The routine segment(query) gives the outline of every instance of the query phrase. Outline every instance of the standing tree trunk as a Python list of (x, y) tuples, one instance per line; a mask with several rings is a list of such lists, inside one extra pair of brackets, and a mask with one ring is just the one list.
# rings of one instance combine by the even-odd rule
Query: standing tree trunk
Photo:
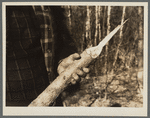
[[(85, 29), (86, 29), (85, 26), (86, 26), (85, 23), (82, 23), (82, 32), (81, 45), (81, 50), (80, 50), (82, 53), (85, 47), (86, 40), (85, 39), (85, 32), (86, 34)], [(82, 18), (84, 15), (84, 9), (82, 12)]]
[[(126, 6), (123, 7), (123, 12), (122, 17), (121, 24), (123, 24), (125, 15)], [(121, 27), (120, 30), (120, 36), (119, 34), (120, 38), (121, 40), (123, 36), (123, 35), (122, 31), (123, 33), (123, 27)]]
[[(117, 47), (115, 57), (113, 64), (113, 68), (111, 73), (114, 73), (114, 69), (117, 59), (119, 51), (119, 48), (123, 40), (122, 38), (123, 36), (122, 32), (123, 28), (123, 25), (120, 30), (120, 41)], [(124, 6), (123, 9), (122, 17), (121, 22), (122, 25), (124, 20), (125, 14), (126, 6)]]
[(101, 28), (100, 19), (101, 11), (102, 7), (100, 6), (99, 5), (98, 10), (99, 22), (98, 21), (99, 31), (99, 43), (101, 40)]
[[(107, 13), (106, 15), (107, 8), (106, 5), (103, 9), (103, 20), (102, 24), (103, 22), (102, 27), (102, 38), (103, 40), (106, 35), (105, 26), (106, 21), (106, 17)], [(103, 75), (104, 74), (106, 74), (105, 62), (102, 70)], [(104, 60), (101, 61), (105, 61), (106, 58), (104, 56)], [(104, 54), (105, 54), (105, 53), (104, 52)]]
[(72, 26), (71, 21), (71, 6), (68, 5), (68, 15), (70, 28), (71, 30), (71, 24)]
[(106, 34), (105, 29), (105, 22), (106, 18), (105, 20), (106, 16), (106, 12), (107, 8), (105, 5), (103, 13), (103, 20), (102, 33), (102, 38), (104, 38)]
[(96, 47), (97, 43), (98, 31), (98, 6), (95, 6), (95, 35), (94, 44)]
[[(111, 8), (112, 7), (108, 6), (107, 17), (107, 36), (110, 32), (110, 18)], [(108, 68), (109, 70), (108, 65), (109, 67), (108, 63), (108, 55), (107, 57), (108, 51), (108, 47), (109, 43), (107, 42), (105, 50), (106, 55), (105, 58), (105, 64), (106, 76), (108, 72)], [(105, 94), (105, 99), (107, 99), (107, 89), (106, 87)], [(107, 76), (106, 78), (106, 86), (107, 84)]]
[(138, 35), (139, 33), (138, 44), (138, 53), (139, 51), (138, 56), (138, 67), (143, 67), (143, 26), (142, 21), (143, 23), (143, 18), (142, 7), (139, 7), (138, 10), (138, 14), (140, 18), (138, 19), (140, 20), (139, 23), (139, 30)]
[(83, 52), (84, 48), (84, 40), (85, 36), (83, 31), (82, 37), (81, 40), (82, 38), (81, 45), (81, 52)]
[(91, 47), (92, 43), (91, 41), (91, 37), (90, 24), (90, 9), (88, 5), (87, 7), (87, 15), (86, 28), (86, 36), (87, 48)]
[[(107, 20), (107, 36), (110, 32), (110, 27), (111, 29), (110, 22), (110, 18), (111, 10), (111, 6), (108, 6), (107, 17), (108, 15)], [(108, 66), (109, 66), (107, 62), (108, 60), (107, 53), (108, 55), (108, 49), (109, 41), (106, 45), (106, 53), (105, 51), (106, 55), (106, 60), (105, 64), (106, 68), (106, 75), (107, 73), (107, 72), (109, 68)], [(108, 67), (108, 68), (107, 69), (107, 67)]]
[[(94, 45), (96, 46), (97, 45), (98, 31), (98, 6), (95, 6), (95, 19), (96, 17), (95, 22), (95, 34)], [(97, 77), (98, 75), (98, 61), (96, 61), (95, 66), (95, 73)]]
[[(102, 7), (100, 5), (98, 8), (98, 12), (99, 20), (98, 24), (99, 36), (98, 34), (99, 38), (98, 36), (98, 42), (100, 42), (102, 37), (101, 28), (101, 22), (100, 18), (101, 20), (101, 15)], [(98, 68), (101, 64), (102, 60), (102, 57), (101, 59), (99, 55), (98, 60)], [(99, 67), (98, 70), (99, 72)]]

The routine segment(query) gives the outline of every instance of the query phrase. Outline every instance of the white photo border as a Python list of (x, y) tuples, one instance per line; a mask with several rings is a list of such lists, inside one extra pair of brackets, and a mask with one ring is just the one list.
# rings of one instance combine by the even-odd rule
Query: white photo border
[[(43, 116), (90, 116), (147, 116), (148, 102), (148, 54), (148, 2), (2, 2), (2, 50), (3, 64), (2, 62), (3, 68), (3, 115), (6, 116), (29, 116), (27, 115), (36, 116), (34, 115)], [(6, 81), (5, 82), (6, 74), (6, 53), (5, 55), (6, 49), (6, 8), (4, 8), (8, 5), (13, 5), (17, 6), (22, 5), (51, 5), (55, 6), (62, 5), (83, 5), (87, 6), (88, 5), (93, 6), (91, 5), (97, 6), (95, 5), (115, 6), (144, 6), (144, 59), (143, 64), (144, 62), (143, 70), (144, 68), (143, 79), (143, 107), (141, 108), (122, 108), (124, 107), (119, 108), (93, 107), (6, 107), (5, 104), (5, 91), (6, 85), (5, 87)]]

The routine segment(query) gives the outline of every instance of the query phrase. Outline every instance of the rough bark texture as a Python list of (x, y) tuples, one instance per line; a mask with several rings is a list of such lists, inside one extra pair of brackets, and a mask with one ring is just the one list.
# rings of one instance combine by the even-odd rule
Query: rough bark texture
[[(121, 27), (120, 32), (120, 36), (119, 36), (121, 41), (119, 43), (117, 47), (117, 50), (115, 55), (115, 59), (113, 63), (113, 68), (115, 66), (117, 59), (119, 51), (119, 48), (123, 40), (122, 41), (123, 34), (122, 33), (123, 27)], [(126, 6), (124, 6), (123, 9), (122, 17), (121, 22), (121, 24), (123, 24), (125, 15)], [(112, 70), (112, 73), (114, 73), (114, 70)]]
[(142, 20), (143, 18), (142, 7), (139, 7), (138, 9), (138, 13), (140, 17), (139, 26), (139, 33), (138, 46), (138, 53), (139, 51), (138, 56), (138, 67), (143, 67), (143, 53), (142, 55), (143, 51), (143, 39), (142, 41), (143, 33), (143, 27)]
[(90, 14), (91, 10), (90, 12), (90, 8), (91, 7), (87, 6), (87, 15), (86, 28), (86, 35), (87, 47), (89, 48), (91, 45), (92, 44), (91, 39), (91, 30), (90, 32), (91, 27), (90, 24), (91, 26), (90, 22), (92, 22), (90, 20), (91, 16), (90, 18), (91, 12)]
[(87, 55), (86, 49), (81, 55), (81, 59), (79, 60), (77, 60), (71, 65), (62, 73), (44, 90), (33, 102), (30, 103), (28, 107), (41, 106), (49, 106), (49, 104), (53, 103), (55, 100), (64, 89), (68, 86), (71, 81), (72, 74), (75, 73), (76, 69), (79, 68), (85, 67), (89, 66), (89, 65), (92, 61), (93, 60), (95, 59), (93, 58), (88, 54)]
[[(95, 36), (94, 45), (96, 46), (97, 45), (98, 31), (98, 6), (95, 6), (95, 18), (96, 16), (95, 23)], [(95, 71), (96, 77), (98, 74), (98, 69), (97, 71), (98, 66), (98, 62), (96, 63), (95, 64)]]
[[(111, 8), (111, 6), (108, 6), (107, 15), (108, 16), (107, 19), (107, 36), (110, 32), (110, 27), (111, 29), (110, 22)], [(105, 62), (106, 76), (109, 69), (108, 60), (108, 55), (106, 55), (105, 58)], [(109, 43), (108, 41), (105, 48), (105, 53), (107, 54), (108, 53), (108, 49)], [(105, 89), (106, 93), (105, 91), (105, 99), (107, 99), (107, 89)], [(106, 85), (107, 83), (107, 77), (106, 79)]]

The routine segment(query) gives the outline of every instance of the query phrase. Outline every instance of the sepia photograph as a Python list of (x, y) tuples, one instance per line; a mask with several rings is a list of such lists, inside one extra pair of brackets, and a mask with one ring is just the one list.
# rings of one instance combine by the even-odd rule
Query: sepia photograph
[(90, 3), (86, 2), (73, 3), (65, 2), (60, 3), (54, 2), (27, 2), (23, 3), (15, 2), (3, 2), (2, 14), (3, 24), (3, 53), (3, 115), (40, 115), (73, 115), (77, 113), (80, 115), (115, 116), (147, 116), (148, 72), (147, 72), (148, 61), (148, 3), (146, 2), (126, 2), (122, 3), (116, 2), (95, 2)]

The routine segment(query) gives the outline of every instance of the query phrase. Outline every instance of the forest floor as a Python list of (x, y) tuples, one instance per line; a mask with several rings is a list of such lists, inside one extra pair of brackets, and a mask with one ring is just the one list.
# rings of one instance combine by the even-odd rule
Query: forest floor
[(80, 84), (75, 86), (70, 93), (64, 93), (66, 94), (63, 101), (64, 106), (77, 107), (142, 107), (143, 105), (143, 69), (141, 68), (131, 68), (123, 71), (121, 71), (117, 74), (110, 74), (94, 77), (90, 77), (87, 79), (85, 79), (81, 80)]

